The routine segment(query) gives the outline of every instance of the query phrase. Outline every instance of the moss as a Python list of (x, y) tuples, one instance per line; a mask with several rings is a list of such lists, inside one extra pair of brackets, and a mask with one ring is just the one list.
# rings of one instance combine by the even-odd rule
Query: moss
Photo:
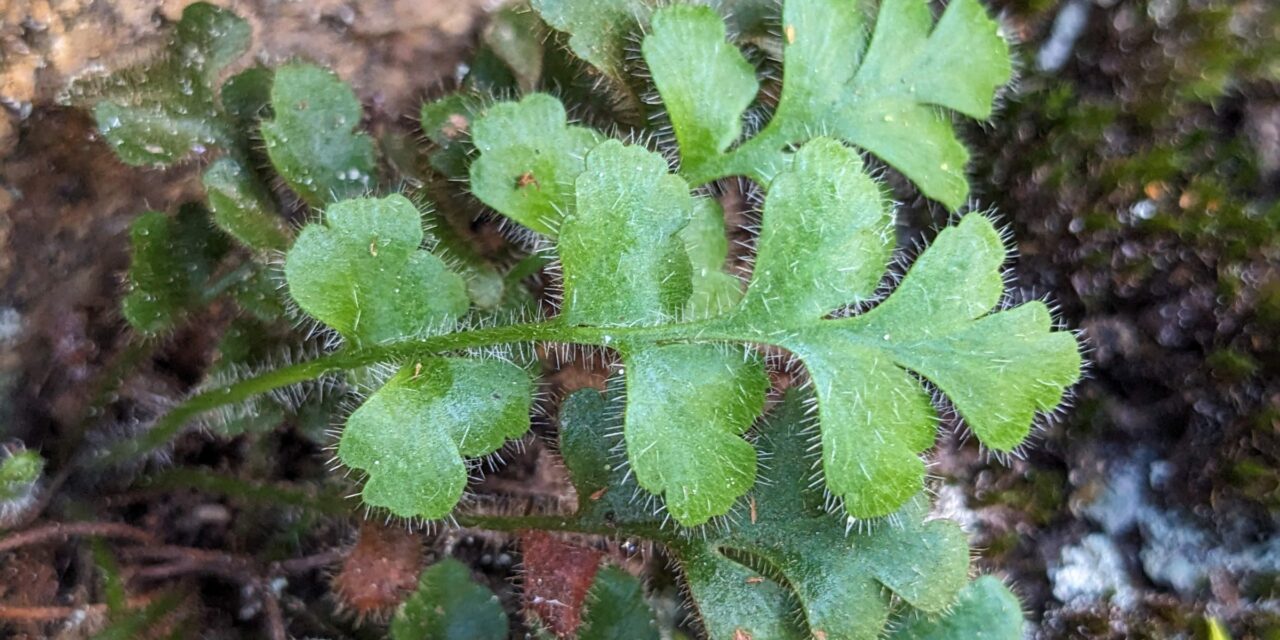
[[(1009, 487), (984, 494), (977, 503), (984, 506), (995, 505), (1004, 505), (1025, 515), (1030, 522), (1038, 526), (1044, 526), (1054, 519), (1063, 509), (1066, 499), (1066, 475), (1061, 471), (1045, 469), (1032, 469), (1018, 479)], [(992, 545), (993, 549), (998, 545), (998, 541), (993, 541)]]
[[(1259, 287), (1258, 296), (1258, 301), (1255, 308), (1255, 318), (1268, 327), (1280, 327), (1280, 278), (1275, 278), (1265, 283)], [(1280, 204), (1276, 207), (1280, 211)]]
[(982, 549), (982, 554), (985, 558), (1000, 559), (1016, 549), (1021, 541), (1021, 536), (1016, 530), (1009, 530), (1003, 534), (991, 539), (985, 549)]
[(1253, 356), (1245, 352), (1230, 348), (1224, 348), (1216, 350), (1209, 354), (1206, 360), (1215, 376), (1227, 381), (1241, 381), (1251, 376), (1258, 371), (1259, 365)]

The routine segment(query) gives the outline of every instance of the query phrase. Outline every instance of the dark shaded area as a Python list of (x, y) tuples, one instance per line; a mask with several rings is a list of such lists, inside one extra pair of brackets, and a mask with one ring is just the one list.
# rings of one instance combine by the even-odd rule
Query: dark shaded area
[[(979, 203), (992, 206), (1011, 224), (1019, 253), (1015, 284), (1025, 297), (1049, 296), (1059, 304), (1064, 324), (1082, 329), (1093, 351), (1090, 377), (1077, 389), (1075, 408), (1046, 428), (1042, 437), (1013, 468), (974, 462), (971, 449), (956, 450), (955, 472), (977, 513), (985, 565), (1008, 574), (1026, 597), (1045, 637), (1159, 638), (1207, 632), (1204, 616), (1216, 616), (1238, 637), (1275, 637), (1280, 568), (1276, 539), (1280, 470), (1280, 183), (1280, 11), (1267, 2), (1004, 3), (1014, 30), (1024, 38), (1025, 75), (990, 128), (974, 135)], [(1079, 37), (1056, 70), (1040, 68), (1041, 61), (1075, 16), (1081, 20)]]

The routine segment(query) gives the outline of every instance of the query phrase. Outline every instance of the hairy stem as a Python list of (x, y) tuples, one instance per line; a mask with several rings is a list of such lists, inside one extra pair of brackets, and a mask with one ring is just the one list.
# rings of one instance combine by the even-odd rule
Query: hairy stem
[(352, 505), (339, 494), (321, 487), (307, 487), (255, 482), (209, 470), (178, 467), (162, 471), (142, 479), (138, 483), (144, 494), (180, 488), (193, 489), (222, 495), (252, 503), (277, 506), (284, 505), (308, 509), (331, 516), (344, 516), (352, 513)]
[(623, 524), (611, 526), (585, 522), (575, 515), (557, 516), (500, 516), (465, 514), (455, 514), (454, 519), (461, 528), (478, 529), (503, 532), (515, 532), (523, 530), (537, 530), (617, 537), (636, 537), (666, 544), (668, 538), (673, 537), (670, 531), (665, 534), (658, 523), (646, 524)]
[(149, 430), (133, 438), (113, 445), (86, 462), (93, 466), (111, 465), (148, 453), (168, 443), (194, 418), (207, 411), (242, 402), (276, 389), (316, 379), (328, 374), (383, 362), (410, 361), (415, 358), (472, 348), (532, 342), (557, 342), (607, 347), (625, 351), (627, 343), (634, 341), (658, 342), (691, 340), (745, 342), (741, 334), (720, 329), (724, 324), (722, 317), (709, 320), (653, 326), (623, 327), (591, 327), (567, 325), (557, 320), (477, 329), (369, 347), (348, 347), (333, 354), (266, 372), (228, 385), (200, 392), (175, 407), (155, 422)]
[(209, 303), (229, 290), (252, 276), (259, 266), (251, 261), (246, 261), (222, 275), (207, 285), (200, 294), (199, 304), (204, 305)]

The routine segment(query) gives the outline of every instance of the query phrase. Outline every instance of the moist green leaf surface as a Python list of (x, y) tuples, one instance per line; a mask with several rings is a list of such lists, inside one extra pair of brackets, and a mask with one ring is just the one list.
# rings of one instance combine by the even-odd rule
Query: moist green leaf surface
[(831, 139), (819, 139), (804, 146), (789, 170), (780, 174), (770, 186), (752, 279), (741, 307), (742, 313), (755, 315), (770, 322), (816, 319), (842, 306), (872, 298), (894, 244), (892, 216), (877, 186), (866, 173), (856, 152)]
[(272, 119), (263, 121), (261, 131), (268, 155), (277, 172), (306, 203), (315, 207), (365, 193), (373, 186), (375, 166), (374, 145), (369, 135), (357, 132), (362, 116), (362, 108), (352, 90), (331, 71), (314, 65), (294, 63), (277, 68), (271, 91)]
[(291, 296), (304, 311), (337, 331), (348, 340), (361, 343), (383, 342), (451, 328), (453, 321), (466, 312), (469, 305), (465, 282), (437, 257), (420, 248), (424, 236), (421, 218), (412, 203), (402, 196), (394, 195), (379, 199), (348, 200), (328, 207), (323, 222), (305, 226), (288, 254), (284, 270)]
[(110, 102), (101, 102), (94, 108), (94, 116), (99, 125), (99, 130), (124, 162), (134, 166), (167, 165), (182, 161), (194, 154), (216, 146), (229, 146), (231, 139), (227, 129), (219, 125), (210, 112), (188, 117), (172, 113), (162, 107), (154, 105), (138, 105), (124, 106)]
[(511, 69), (521, 92), (530, 94), (537, 86), (541, 78), (547, 29), (537, 15), (526, 7), (509, 6), (495, 11), (482, 35), (483, 43)]
[(426, 570), (421, 576), (418, 588), (398, 610), (390, 625), (390, 637), (394, 640), (503, 640), (508, 637), (508, 621), (498, 597), (489, 589), (473, 581), (468, 566), (452, 558), (445, 558)]
[[(873, 21), (867, 19), (858, 0), (789, 0), (783, 3), (782, 19), (784, 74), (780, 100), (771, 121), (759, 135), (726, 152), (754, 95), (755, 77), (733, 45), (725, 41), (723, 23), (709, 11), (679, 5), (656, 10), (643, 49), (655, 82), (672, 118), (684, 163), (682, 170), (694, 185), (729, 175), (746, 175), (766, 184), (790, 160), (786, 148), (824, 134), (837, 137), (872, 152), (910, 178), (925, 195), (955, 209), (964, 203), (969, 189), (965, 175), (968, 153), (957, 138), (945, 108), (979, 120), (989, 117), (996, 90), (1008, 82), (1012, 72), (1007, 46), (996, 24), (976, 0), (951, 1), (936, 23), (926, 0), (882, 0)], [(761, 14), (755, 24), (770, 19)], [(715, 82), (693, 81), (703, 76)]]
[(656, 640), (660, 637), (653, 610), (646, 601), (641, 581), (620, 568), (609, 566), (602, 569), (597, 573), (588, 594), (585, 614), (577, 636), (578, 640)]
[(180, 315), (205, 295), (203, 289), (219, 260), (228, 248), (225, 238), (215, 231), (209, 223), (206, 210), (197, 205), (190, 204), (182, 206), (177, 215), (172, 217), (159, 212), (147, 212), (135, 219), (130, 230), (132, 256), (128, 279), (128, 291), (122, 303), (122, 312), (128, 323), (143, 334), (156, 334), (171, 327)]
[(449, 514), (460, 498), (467, 482), (467, 458), (493, 453), (509, 439), (521, 436), (528, 430), (532, 383), (524, 369), (501, 361), (464, 358), (431, 358), (406, 366), (354, 412), (348, 420), (339, 443), (338, 458), (345, 464), (369, 474), (362, 495), (364, 502), (403, 517), (440, 518)]
[(755, 448), (741, 437), (762, 411), (769, 382), (761, 361), (738, 348), (707, 344), (675, 344), (638, 349), (625, 358), (627, 395), (625, 433), (628, 455), (639, 484), (654, 495), (664, 495), (667, 512), (685, 527), (699, 525), (725, 512), (755, 483), (757, 462)]
[(616, 81), (624, 82), (625, 51), (628, 37), (635, 32), (647, 18), (651, 10), (643, 0), (594, 0), (587, 2), (576, 0), (532, 0), (531, 5), (551, 27), (570, 34), (569, 44), (574, 53)]
[(734, 44), (726, 42), (724, 21), (710, 8), (688, 5), (677, 5), (656, 12), (653, 16), (650, 35), (644, 39), (643, 53), (652, 70), (654, 82), (661, 92), (682, 153), (682, 162), (695, 168), (715, 159), (737, 140), (741, 133), (743, 113), (754, 99), (758, 89), (754, 70)]
[(575, 179), (583, 170), (588, 152), (603, 140), (603, 136), (591, 129), (567, 125), (565, 111), (559, 101), (545, 94), (533, 94), (516, 103), (500, 103), (493, 106), (474, 124), (473, 141), (481, 155), (473, 163), (470, 171), (472, 191), (480, 200), (514, 221), (539, 233), (552, 237), (557, 234), (561, 219), (573, 205)]
[(261, 251), (283, 250), (288, 247), (289, 237), (285, 223), (278, 213), (266, 189), (243, 163), (229, 156), (224, 156), (214, 161), (205, 171), (202, 178), (214, 222), (223, 230), (250, 248)]
[(733, 307), (742, 298), (742, 284), (737, 277), (725, 271), (725, 265), (728, 254), (728, 245), (723, 210), (717, 201), (711, 198), (697, 198), (695, 202), (689, 223), (679, 233), (689, 258), (691, 268), (692, 292), (684, 311), (685, 317), (691, 319), (715, 316)]
[(1001, 269), (1006, 256), (1004, 244), (991, 223), (981, 216), (967, 216), (955, 227), (944, 230), (888, 298), (866, 314), (840, 319), (823, 318), (841, 306), (871, 299), (891, 249), (890, 217), (876, 187), (865, 174), (855, 153), (833, 141), (819, 139), (803, 146), (789, 169), (779, 174), (768, 191), (755, 271), (741, 306), (724, 320), (725, 331), (750, 330), (766, 342), (787, 348), (805, 363), (818, 397), (824, 474), (828, 488), (843, 500), (850, 515), (867, 518), (890, 515), (923, 487), (924, 465), (917, 455), (932, 445), (937, 420), (928, 395), (909, 371), (927, 378), (948, 396), (985, 445), (1004, 451), (1018, 445), (1026, 436), (1037, 412), (1053, 410), (1064, 390), (1079, 377), (1080, 358), (1073, 335), (1054, 331), (1046, 307), (1038, 302), (991, 314), (1003, 292)]
[(251, 34), (249, 24), (230, 12), (205, 3), (196, 3), (187, 7), (175, 29), (166, 52), (157, 60), (140, 67), (119, 72), (98, 86), (88, 88), (85, 93), (102, 97), (92, 109), (100, 132), (124, 162), (133, 165), (168, 165), (217, 148), (230, 149), (238, 141), (228, 122), (217, 109), (214, 88), (222, 70), (247, 50)]
[(1020, 604), (1015, 596), (997, 579), (990, 576), (983, 576), (970, 583), (961, 592), (955, 604), (940, 616), (913, 614), (894, 626), (894, 631), (887, 637), (893, 640), (1017, 640), (1024, 637), (1024, 622)]
[(641, 148), (610, 140), (592, 150), (575, 185), (576, 205), (561, 224), (558, 246), (564, 273), (564, 319), (571, 323), (597, 326), (651, 324), (678, 313), (692, 292), (690, 261), (678, 233), (691, 219), (693, 203), (686, 182), (668, 172), (664, 158)]
[[(760, 452), (773, 470), (751, 491), (751, 510), (690, 538), (660, 526), (661, 517), (643, 512), (629, 498), (634, 486), (620, 468), (602, 469), (601, 459), (608, 447), (605, 434), (617, 426), (608, 403), (596, 391), (575, 392), (564, 404), (561, 426), (562, 453), (577, 482), (580, 470), (588, 472), (581, 482), (608, 484), (582, 503), (578, 517), (585, 523), (608, 523), (633, 536), (642, 531), (644, 536), (667, 545), (681, 566), (699, 614), (713, 638), (732, 638), (738, 630), (760, 637), (811, 637), (822, 631), (829, 638), (879, 638), (892, 612), (891, 593), (915, 609), (936, 614), (952, 604), (967, 578), (968, 552), (963, 533), (951, 521), (924, 521), (927, 510), (923, 499), (913, 500), (886, 522), (846, 533), (846, 523), (824, 510), (822, 491), (813, 487), (809, 475), (812, 462), (804, 396), (792, 392), (761, 429)], [(794, 607), (801, 609), (807, 635), (795, 627)]]

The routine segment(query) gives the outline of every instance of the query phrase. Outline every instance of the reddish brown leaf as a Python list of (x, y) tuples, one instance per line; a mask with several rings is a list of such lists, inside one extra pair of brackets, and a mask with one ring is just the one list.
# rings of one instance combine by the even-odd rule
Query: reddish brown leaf
[(423, 565), (421, 542), (418, 536), (401, 527), (389, 527), (366, 521), (361, 526), (356, 543), (332, 582), (333, 589), (342, 605), (354, 612), (358, 619), (386, 617), (416, 588)]
[(599, 566), (602, 553), (597, 550), (569, 543), (541, 531), (523, 531), (520, 536), (523, 551), (525, 604), (548, 629), (560, 637), (573, 637), (581, 621), (582, 608)]

